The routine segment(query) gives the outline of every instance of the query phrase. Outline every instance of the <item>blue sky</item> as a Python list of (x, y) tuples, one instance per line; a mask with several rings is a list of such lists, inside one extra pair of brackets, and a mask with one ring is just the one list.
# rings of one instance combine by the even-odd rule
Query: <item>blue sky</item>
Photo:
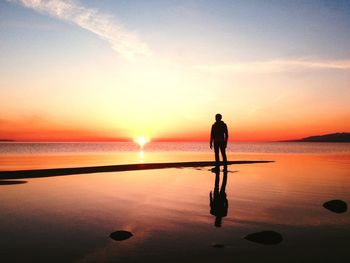
[[(85, 7), (97, 9), (102, 13), (109, 14), (129, 31), (136, 32), (146, 42), (154, 48), (166, 52), (200, 53), (213, 59), (222, 60), (238, 59), (243, 60), (253, 60), (269, 58), (294, 57), (305, 57), (335, 59), (349, 58), (350, 34), (350, 1), (159, 1), (108, 1), (80, 1)], [(1, 15), (0, 19), (2, 39), (9, 45), (19, 48), (24, 44), (33, 46), (47, 43), (46, 50), (59, 47), (66, 50), (69, 40), (78, 41), (82, 49), (96, 45), (96, 41), (78, 28), (25, 8), (20, 5), (3, 0), (0, 4)]]

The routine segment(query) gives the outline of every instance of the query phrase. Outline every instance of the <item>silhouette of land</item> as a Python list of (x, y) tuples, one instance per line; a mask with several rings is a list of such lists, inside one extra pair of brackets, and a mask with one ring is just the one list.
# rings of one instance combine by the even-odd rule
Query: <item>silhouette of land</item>
[(301, 139), (293, 140), (289, 140), (285, 142), (350, 142), (350, 133), (333, 133), (331, 134), (319, 135), (307, 137)]
[[(44, 177), (61, 176), (77, 174), (97, 173), (106, 172), (117, 172), (137, 170), (161, 169), (170, 168), (200, 167), (211, 166), (215, 166), (215, 162), (207, 161), (200, 162), (185, 162), (163, 163), (153, 163), (131, 164), (100, 166), (83, 167), (63, 168), (42, 169), (30, 170), (1, 171), (0, 172), (0, 180), (7, 179), (40, 178)], [(226, 165), (239, 164), (269, 163), (274, 161), (256, 161), (246, 160), (244, 161), (228, 161)]]
[(15, 142), (15, 140), (7, 139), (0, 139), (0, 142)]

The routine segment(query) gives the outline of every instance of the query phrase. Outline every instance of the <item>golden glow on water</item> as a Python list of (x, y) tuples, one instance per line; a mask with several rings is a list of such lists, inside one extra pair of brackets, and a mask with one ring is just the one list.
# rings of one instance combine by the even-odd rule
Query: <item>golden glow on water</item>
[[(275, 160), (275, 163), (234, 165), (228, 167), (227, 182), (225, 190), (228, 202), (228, 213), (222, 220), (222, 228), (214, 227), (215, 218), (210, 212), (209, 192), (214, 192), (216, 181), (216, 175), (210, 171), (210, 167), (198, 168), (168, 169), (91, 174), (35, 179), (28, 179), (26, 184), (0, 187), (2, 201), (0, 205), (0, 230), (3, 238), (7, 239), (5, 246), (25, 246), (31, 248), (32, 253), (36, 253), (36, 247), (44, 246), (48, 239), (56, 240), (62, 249), (81, 249), (81, 243), (92, 252), (85, 256), (92, 261), (103, 258), (107, 262), (132, 252), (136, 256), (142, 258), (142, 251), (162, 251), (167, 256), (172, 255), (173, 251), (183, 251), (188, 246), (194, 249), (203, 249), (203, 255), (208, 255), (210, 244), (218, 242), (256, 253), (250, 244), (242, 241), (242, 236), (256, 230), (273, 229), (280, 231), (286, 238), (286, 247), (304, 248), (307, 244), (299, 240), (326, 241), (338, 242), (333, 238), (331, 226), (335, 226), (346, 233), (350, 228), (350, 219), (346, 216), (332, 214), (322, 207), (323, 202), (332, 199), (350, 200), (350, 155), (241, 155), (234, 158), (249, 160)], [(108, 234), (119, 229), (131, 231), (135, 236), (120, 247), (108, 242)], [(181, 153), (183, 160), (213, 158), (212, 154), (201, 156)], [(21, 233), (25, 230), (26, 235), (14, 241), (10, 238), (14, 233)], [(178, 161), (180, 154), (173, 153), (162, 157)], [(293, 252), (284, 249), (285, 245), (274, 248), (284, 255)], [(222, 184), (223, 174), (221, 170), (218, 185)], [(161, 159), (162, 153), (154, 154), (153, 158)], [(323, 234), (314, 237), (312, 230)], [(135, 153), (133, 158), (139, 158), (139, 154)], [(148, 160), (148, 152), (143, 157)]]
[(141, 149), (139, 152), (140, 162), (144, 162), (144, 151)]
[(36, 169), (55, 168), (74, 167), (97, 166), (106, 165), (129, 164), (144, 162), (163, 162), (186, 161), (208, 161), (212, 160), (213, 155), (208, 153), (176, 152), (148, 152), (145, 150), (141, 150), (137, 152), (125, 152), (102, 154), (83, 154), (43, 155), (45, 154), (37, 155), (6, 155), (0, 156), (0, 170), (17, 170)]
[[(313, 224), (313, 215), (306, 218), (296, 214), (299, 208), (303, 212), (306, 205), (310, 205), (308, 209), (313, 209), (325, 199), (336, 197), (349, 199), (350, 180), (348, 173), (350, 166), (350, 156), (328, 155), (241, 155), (234, 159), (259, 160), (275, 160), (275, 163), (261, 164), (237, 165), (229, 166), (228, 181), (226, 189), (232, 208), (229, 212), (232, 216), (228, 222), (234, 223), (235, 219), (242, 221), (259, 221), (276, 222), (280, 220), (287, 224)], [(144, 171), (135, 171), (86, 175), (78, 175), (55, 178), (37, 179), (31, 179), (28, 184), (21, 186), (21, 195), (28, 200), (48, 194), (52, 191), (57, 192), (59, 200), (62, 196), (70, 197), (72, 189), (76, 189), (74, 195), (78, 194), (83, 189), (88, 189), (86, 199), (97, 200), (107, 195), (116, 199), (127, 199), (136, 205), (142, 195), (142, 202), (149, 199), (148, 205), (157, 206), (164, 203), (164, 207), (176, 214), (189, 205), (188, 209), (196, 203), (200, 206), (207, 205), (206, 200), (203, 204), (197, 200), (202, 198), (207, 199), (207, 195), (214, 185), (214, 174), (208, 170), (210, 166), (198, 169), (171, 169)], [(160, 160), (161, 154), (154, 154), (151, 159), (148, 153), (134, 153), (134, 159)], [(298, 208), (293, 214), (275, 213), (269, 208), (286, 209), (291, 206)], [(182, 155), (184, 161), (193, 161), (198, 155)], [(40, 159), (40, 162), (50, 162), (50, 158), (58, 160), (55, 156), (46, 156), (47, 159)], [(165, 158), (178, 160), (176, 154), (166, 156), (162, 155)], [(201, 160), (211, 159), (212, 155), (202, 155)], [(11, 197), (11, 191), (1, 188), (6, 197), (6, 191)], [(295, 220), (298, 215), (302, 220)], [(119, 206), (116, 202), (112, 206)], [(50, 198), (44, 198), (49, 202)], [(159, 207), (159, 213), (163, 209)], [(113, 191), (116, 186), (117, 192)]]

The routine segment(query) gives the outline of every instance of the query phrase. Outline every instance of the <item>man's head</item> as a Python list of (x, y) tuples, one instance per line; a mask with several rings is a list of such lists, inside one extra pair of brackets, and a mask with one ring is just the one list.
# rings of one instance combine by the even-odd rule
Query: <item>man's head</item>
[(218, 113), (218, 114), (215, 115), (216, 122), (217, 121), (221, 121), (222, 117), (222, 115)]

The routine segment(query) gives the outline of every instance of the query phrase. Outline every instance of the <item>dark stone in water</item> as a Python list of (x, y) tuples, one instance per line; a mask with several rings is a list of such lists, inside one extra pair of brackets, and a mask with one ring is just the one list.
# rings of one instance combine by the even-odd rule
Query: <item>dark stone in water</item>
[(110, 238), (117, 241), (122, 241), (128, 239), (134, 235), (131, 232), (122, 230), (118, 230), (120, 231), (116, 231), (110, 234)]
[(347, 203), (341, 200), (332, 200), (325, 202), (323, 205), (323, 207), (333, 212), (338, 213), (343, 213), (347, 211)]
[(253, 233), (246, 236), (244, 238), (247, 240), (258, 243), (267, 245), (271, 245), (280, 243), (283, 240), (282, 235), (274, 231), (263, 231), (261, 232)]
[(217, 248), (223, 248), (226, 246), (223, 244), (213, 244), (212, 247)]

